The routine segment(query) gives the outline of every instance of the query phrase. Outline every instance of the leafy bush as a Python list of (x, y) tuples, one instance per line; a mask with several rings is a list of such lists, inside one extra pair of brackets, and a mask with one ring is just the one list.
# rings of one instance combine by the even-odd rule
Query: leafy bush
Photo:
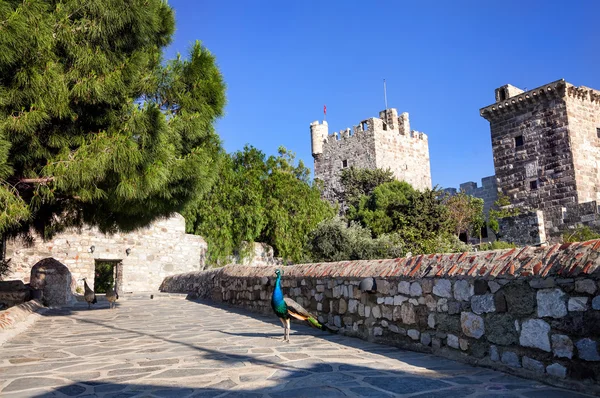
[(491, 250), (497, 250), (502, 249), (513, 248), (517, 247), (514, 243), (510, 243), (505, 241), (497, 240), (496, 241), (479, 245), (479, 249), (482, 251)]
[(348, 224), (345, 220), (339, 217), (320, 222), (316, 229), (309, 233), (305, 247), (305, 262), (328, 262), (348, 260), (391, 258), (402, 257), (405, 253), (401, 244), (391, 235), (384, 235), (376, 239), (372, 239), (370, 230), (355, 222)]
[(567, 243), (574, 242), (580, 242), (595, 239), (600, 239), (600, 233), (593, 229), (588, 226), (580, 225), (572, 230), (567, 231), (563, 232), (562, 237), (563, 242)]

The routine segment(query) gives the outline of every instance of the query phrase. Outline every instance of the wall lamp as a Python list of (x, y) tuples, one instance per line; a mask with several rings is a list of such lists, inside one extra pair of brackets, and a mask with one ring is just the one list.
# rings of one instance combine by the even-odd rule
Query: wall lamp
[(129, 248), (128, 247), (125, 251), (127, 256), (129, 256), (130, 252), (131, 254), (131, 249)]
[(89, 252), (92, 253), (93, 253), (95, 249), (95, 247), (93, 244), (91, 247), (90, 245)]

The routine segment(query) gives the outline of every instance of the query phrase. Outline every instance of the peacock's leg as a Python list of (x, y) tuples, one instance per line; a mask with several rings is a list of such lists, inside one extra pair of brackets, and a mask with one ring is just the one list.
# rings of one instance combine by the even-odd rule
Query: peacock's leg
[(289, 336), (291, 327), (290, 323), (291, 324), (289, 317), (287, 320), (286, 318), (286, 337), (285, 342), (286, 340), (289, 344)]

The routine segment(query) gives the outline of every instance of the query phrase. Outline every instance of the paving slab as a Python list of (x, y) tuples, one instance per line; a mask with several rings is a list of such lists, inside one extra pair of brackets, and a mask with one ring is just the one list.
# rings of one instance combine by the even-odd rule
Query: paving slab
[(290, 344), (282, 342), (283, 330), (275, 316), (263, 316), (224, 306), (169, 297), (154, 299), (134, 297), (120, 300), (116, 309), (110, 310), (107, 303), (101, 302), (89, 311), (83, 302), (70, 308), (50, 309), (31, 327), (0, 346), (0, 397), (273, 397), (291, 398), (298, 397), (438, 397), (442, 398), (463, 397), (554, 397), (575, 398), (588, 396), (487, 369), (478, 368), (426, 354), (417, 353), (371, 343), (354, 338), (327, 333), (299, 324), (293, 324)]

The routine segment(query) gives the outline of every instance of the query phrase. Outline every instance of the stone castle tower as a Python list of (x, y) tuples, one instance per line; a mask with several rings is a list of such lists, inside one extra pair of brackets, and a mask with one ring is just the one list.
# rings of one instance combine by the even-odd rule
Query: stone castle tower
[(495, 173), (499, 190), (508, 195), (513, 205), (526, 209), (539, 209), (543, 211), (546, 232), (557, 232), (568, 224), (566, 213), (579, 214), (586, 208), (597, 214), (596, 202), (600, 200), (600, 91), (581, 86), (577, 87), (561, 79), (526, 92), (511, 85), (505, 85), (495, 90), (496, 102), (480, 110), (480, 115), (490, 123)]
[(424, 133), (411, 130), (409, 122), (408, 113), (402, 113), (399, 117), (396, 109), (392, 108), (379, 112), (379, 118), (370, 118), (361, 122), (356, 126), (329, 135), (327, 122), (320, 123), (316, 120), (310, 125), (312, 144), (312, 153), (314, 160), (314, 177), (323, 181), (325, 185), (325, 199), (332, 200), (334, 192), (340, 189), (339, 177), (341, 170), (348, 167), (367, 168), (371, 169), (378, 168), (385, 169), (390, 168), (396, 178), (409, 183), (416, 189), (422, 190), (431, 187), (430, 160), (429, 156), (428, 139)]

